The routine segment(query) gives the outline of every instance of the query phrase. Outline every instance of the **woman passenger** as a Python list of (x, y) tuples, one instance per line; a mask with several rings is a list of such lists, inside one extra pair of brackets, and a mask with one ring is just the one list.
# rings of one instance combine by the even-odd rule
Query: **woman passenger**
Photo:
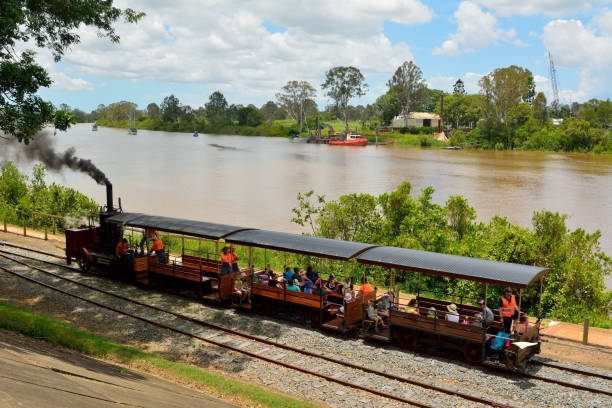
[(315, 272), (314, 271), (312, 266), (310, 264), (307, 268), (306, 273), (306, 277), (314, 284), (318, 278), (318, 274)]
[(230, 273), (231, 255), (229, 252), (229, 248), (226, 246), (227, 247), (223, 247), (221, 257), (221, 276), (226, 275)]
[(335, 276), (333, 273), (329, 275), (329, 278), (325, 284), (325, 286), (329, 291), (334, 292), (339, 288), (340, 284), (340, 283), (335, 280)]

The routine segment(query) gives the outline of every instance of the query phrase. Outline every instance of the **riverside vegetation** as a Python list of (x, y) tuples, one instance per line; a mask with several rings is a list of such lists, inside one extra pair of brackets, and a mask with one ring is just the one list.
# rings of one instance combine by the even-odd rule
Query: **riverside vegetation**
[[(139, 129), (185, 132), (197, 131), (207, 133), (287, 137), (306, 132), (315, 132), (317, 119), (331, 126), (336, 131), (350, 128), (358, 131), (373, 142), (378, 126), (389, 126), (395, 117), (401, 114), (417, 111), (441, 113), (450, 145), (477, 147), (487, 149), (508, 149), (575, 152), (612, 153), (612, 101), (593, 99), (586, 102), (568, 105), (548, 104), (543, 92), (536, 93), (534, 78), (530, 70), (515, 66), (499, 68), (483, 77), (479, 83), (479, 93), (468, 94), (461, 79), (456, 81), (452, 95), (436, 89), (428, 89), (423, 79), (421, 70), (412, 62), (404, 62), (388, 82), (388, 90), (372, 104), (352, 106), (348, 104), (349, 99), (362, 94), (365, 85), (363, 76), (356, 67), (334, 67), (326, 73), (326, 81), (321, 87), (334, 102), (320, 111), (314, 99), (317, 91), (306, 81), (289, 81), (276, 95), (276, 101), (268, 101), (259, 108), (253, 105), (229, 104), (223, 94), (217, 91), (210, 95), (208, 102), (197, 108), (182, 104), (174, 95), (166, 96), (161, 104), (151, 103), (142, 111), (135, 103), (124, 101), (100, 106), (89, 114), (60, 104), (60, 110), (69, 112), (77, 122), (95, 122), (102, 126), (126, 128), (135, 122)], [(434, 128), (404, 127), (391, 132), (380, 133), (380, 141), (394, 141), (406, 145), (441, 146), (446, 144), (433, 139)], [(337, 78), (337, 70), (352, 69), (354, 73), (350, 80)], [(440, 97), (445, 96), (443, 110)]]
[[(600, 247), (600, 231), (587, 232), (579, 228), (570, 232), (565, 223), (567, 216), (543, 210), (533, 213), (531, 228), (520, 227), (501, 216), (493, 217), (488, 223), (476, 222), (476, 212), (462, 196), (451, 196), (444, 205), (432, 203), (433, 187), (424, 188), (418, 197), (414, 197), (410, 183), (403, 183), (395, 191), (377, 196), (366, 194), (349, 194), (329, 202), (312, 191), (299, 194), (292, 221), (315, 236), (416, 249), (450, 254), (549, 267), (552, 272), (546, 277), (542, 299), (543, 316), (578, 323), (589, 316), (593, 325), (612, 328), (608, 313), (612, 299), (612, 292), (605, 289), (604, 278), (612, 272), (612, 260)], [(19, 225), (33, 210), (77, 219), (97, 215), (98, 206), (93, 200), (72, 189), (54, 184), (47, 186), (44, 180), (45, 168), (41, 165), (34, 166), (32, 177), (22, 174), (11, 162), (3, 162), (0, 175), (0, 217)], [(366, 272), (380, 287), (398, 284), (404, 292), (415, 293), (418, 275), (407, 271), (396, 271), (393, 283), (388, 270), (349, 262), (325, 261), (305, 256), (253, 248), (253, 264), (259, 267), (269, 264), (278, 271), (286, 265), (302, 267), (311, 264), (323, 274), (333, 273), (351, 276), (355, 282)], [(451, 293), (474, 301), (485, 293), (483, 284), (441, 277), (428, 277), (421, 283), (438, 298)], [(533, 285), (523, 293), (523, 309), (537, 315), (539, 288)], [(215, 243), (185, 239), (185, 249), (215, 256)], [(181, 238), (162, 235), (162, 239), (172, 253), (181, 253)], [(501, 287), (490, 286), (489, 298), (496, 298), (500, 293)], [(127, 230), (125, 235), (134, 243), (139, 242), (140, 236)], [(247, 259), (247, 248), (237, 247), (238, 253), (243, 261)], [(66, 222), (59, 222), (60, 231)]]

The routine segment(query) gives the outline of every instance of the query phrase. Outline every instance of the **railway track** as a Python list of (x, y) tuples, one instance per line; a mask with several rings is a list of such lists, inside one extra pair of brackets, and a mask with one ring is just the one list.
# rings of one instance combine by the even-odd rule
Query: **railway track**
[[(465, 393), (460, 392), (456, 390), (433, 386), (429, 384), (358, 365), (345, 362), (332, 357), (324, 356), (255, 336), (212, 324), (168, 310), (149, 305), (112, 293), (90, 287), (88, 288), (123, 300), (154, 309), (202, 326), (272, 346), (292, 352), (323, 360), (349, 368), (376, 375), (389, 379), (410, 384), (466, 399), (475, 402), (479, 402), (494, 406), (509, 406), (506, 404), (481, 398)], [(543, 381), (570, 388), (606, 395), (612, 395), (608, 390), (595, 388), (572, 382), (562, 381), (552, 378), (503, 368), (495, 366), (486, 365), (487, 368), (502, 374), (509, 374), (525, 378)], [(547, 367), (553, 369), (565, 371), (587, 377), (596, 377), (612, 382), (612, 376), (595, 372), (577, 369), (552, 363), (535, 360), (533, 364)], [(76, 272), (81, 270), (64, 265), (21, 254), (0, 250), (0, 254), (7, 254), (44, 263)], [(46, 271), (35, 266), (11, 259), (25, 266), (81, 286), (88, 287), (86, 284)], [(60, 259), (66, 258), (43, 251), (34, 250), (34, 252)], [(30, 248), (14, 245), (7, 245), (22, 250), (29, 251)], [(284, 367), (296, 368), (283, 363)], [(343, 384), (336, 379), (331, 381)], [(354, 388), (363, 389), (360, 385)], [(4, 255), (0, 255), (6, 258), (12, 259)]]
[[(357, 370), (361, 372), (420, 387), (425, 390), (441, 393), (490, 406), (507, 408), (514, 407), (511, 405), (430, 384), (368, 368), (311, 352), (255, 336), (205, 322), (185, 315), (130, 299), (121, 295), (99, 289), (45, 270), (7, 256), (5, 251), (1, 251), (0, 257), (57, 279), (86, 288), (94, 292), (100, 293), (143, 307), (152, 309), (214, 330), (214, 332), (202, 335), (198, 330), (191, 331), (161, 323), (117, 308), (70, 292), (2, 266), (0, 270), (62, 294), (69, 296), (119, 314), (124, 315), (161, 328), (251, 357), (317, 377), (335, 383), (390, 399), (420, 407), (434, 407), (425, 402), (401, 396), (353, 382), (347, 381), (332, 375), (308, 369), (280, 360), (289, 358), (288, 353), (278, 352), (282, 350), (342, 366), (342, 374), (347, 377), (351, 376), (346, 369)], [(249, 345), (244, 343), (235, 345), (236, 341), (230, 336), (237, 337), (276, 348), (277, 350), (266, 348), (254, 351), (247, 350)], [(37, 261), (48, 263), (62, 267), (67, 266), (41, 260), (36, 258), (31, 258)], [(214, 338), (222, 335), (228, 337), (222, 340), (214, 340)], [(30, 257), (15, 254), (10, 255), (26, 258)], [(264, 356), (272, 353), (274, 357)], [(68, 269), (75, 270), (75, 268), (67, 267)], [(298, 361), (301, 359), (292, 359)]]

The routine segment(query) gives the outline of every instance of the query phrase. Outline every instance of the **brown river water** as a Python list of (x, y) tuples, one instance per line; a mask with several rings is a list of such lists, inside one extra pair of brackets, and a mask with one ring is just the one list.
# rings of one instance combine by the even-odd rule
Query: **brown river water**
[[(375, 194), (391, 191), (404, 181), (412, 183), (414, 193), (429, 185), (435, 187), (434, 201), (443, 204), (450, 195), (463, 195), (477, 211), (479, 220), (487, 221), (494, 215), (502, 215), (523, 226), (529, 226), (533, 211), (545, 209), (568, 214), (567, 224), (572, 229), (580, 227), (590, 232), (598, 229), (602, 231), (601, 245), (607, 254), (612, 256), (612, 155), (542, 153), (538, 152), (449, 150), (384, 146), (349, 147), (292, 143), (284, 138), (202, 135), (196, 138), (190, 134), (139, 130), (137, 136), (129, 136), (126, 130), (105, 128), (92, 133), (90, 125), (77, 125), (65, 133), (57, 133), (57, 149), (75, 146), (78, 157), (92, 159), (107, 175), (114, 185), (115, 197), (121, 197), (124, 210), (291, 232), (299, 231), (291, 221), (291, 208), (297, 204), (296, 194), (312, 189), (330, 199), (352, 192)], [(48, 179), (70, 186), (91, 196), (101, 203), (105, 201), (105, 190), (83, 174), (65, 171), (59, 174), (50, 174)], [(21, 169), (31, 169), (31, 164), (19, 163)], [(612, 278), (608, 277), (608, 287), (612, 287)], [(0, 151), (0, 158), (9, 155)]]

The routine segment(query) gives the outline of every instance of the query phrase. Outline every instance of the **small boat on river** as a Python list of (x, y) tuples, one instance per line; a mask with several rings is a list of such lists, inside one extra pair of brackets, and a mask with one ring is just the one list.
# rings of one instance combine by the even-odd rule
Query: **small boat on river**
[(92, 127), (92, 131), (98, 131), (98, 126), (97, 124), (93, 124)]
[(367, 138), (363, 137), (355, 132), (349, 131), (346, 135), (344, 139), (340, 140), (330, 140), (328, 145), (336, 145), (357, 146), (365, 146), (367, 143)]
[(128, 130), (128, 135), (136, 135), (137, 133), (137, 129), (133, 127)]
[(199, 135), (199, 134), (197, 130), (195, 131), (194, 132), (192, 136), (194, 137), (198, 137)]

